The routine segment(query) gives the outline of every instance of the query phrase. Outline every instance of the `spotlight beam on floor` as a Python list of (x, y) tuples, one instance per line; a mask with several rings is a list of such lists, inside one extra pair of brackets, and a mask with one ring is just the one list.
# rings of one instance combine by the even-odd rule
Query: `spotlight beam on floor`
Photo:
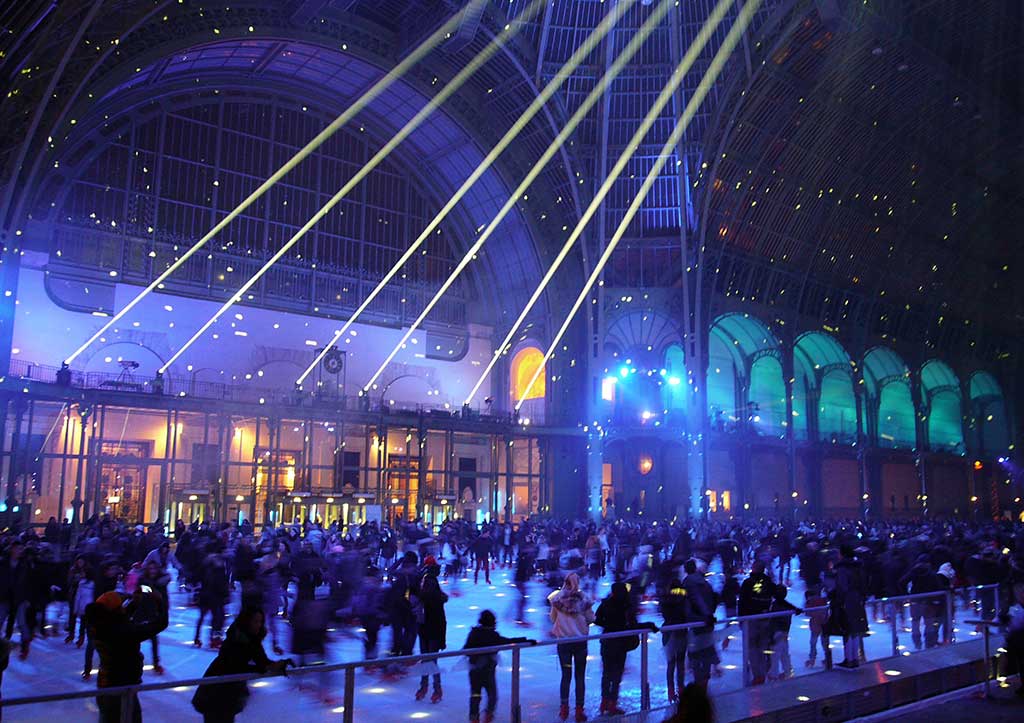
[(700, 105), (712, 87), (756, 12), (762, 0), (748, 0), (713, 59), (700, 83), (688, 102), (682, 114), (652, 167), (582, 289), (548, 348), (541, 363), (534, 372), (515, 407), (519, 410), (556, 349), (574, 317), (587, 298), (593, 286), (640, 208), (696, 113)]
[(594, 216), (648, 133), (672, 98), (685, 77), (707, 44), (733, 4), (731, 0), (720, 0), (707, 19), (664, 87), (615, 163), (579, 221), (501, 343), (496, 348), (490, 360), (465, 400), (469, 405), (501, 356), (509, 350), (513, 338), (574, 246), (587, 225)]
[[(512, 209), (575, 130), (599, 99), (607, 92), (615, 78), (643, 44), (646, 39), (671, 7), (670, 2), (660, 5), (634, 36), (630, 42), (602, 79), (601, 83), (594, 88), (514, 191), (509, 196), (505, 203), (480, 236), (467, 252), (406, 332), (363, 388), (364, 392), (369, 391), (375, 382), (439, 301)], [(720, 0), (724, 3), (729, 0)]]
[(434, 49), (454, 33), (467, 13), (474, 12), (488, 0), (472, 0), (461, 12), (457, 13), (372, 86), (364, 95), (352, 101), (351, 105), (210, 230), (169, 266), (123, 308), (108, 320), (84, 343), (63, 361), (69, 365), (149, 294), (163, 287), (163, 283), (179, 268), (238, 216), (352, 119), (388, 88), (405, 75)]
[(508, 147), (579, 66), (595, 49), (637, 0), (625, 0), (616, 4), (560, 69), (553, 79), (549, 81), (520, 117), (504, 135), (402, 255), (317, 355), (295, 383), (301, 386), (306, 379), (357, 319), (369, 306), (466, 194)]
[(264, 275), (300, 240), (400, 144), (412, 133), (510, 40), (525, 26), (525, 22), (538, 12), (548, 0), (534, 0), (515, 20), (505, 25), (504, 29), (475, 56), (412, 118), (323, 206), (259, 269), (168, 359), (158, 371), (162, 374), (182, 356), (185, 351), (189, 348), (233, 306), (242, 301), (245, 293)]

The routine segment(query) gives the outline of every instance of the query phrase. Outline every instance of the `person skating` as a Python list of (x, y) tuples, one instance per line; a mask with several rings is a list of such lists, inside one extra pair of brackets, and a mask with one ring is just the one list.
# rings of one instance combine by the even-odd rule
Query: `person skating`
[(862, 566), (851, 547), (844, 544), (841, 548), (841, 558), (836, 567), (835, 587), (830, 595), (829, 604), (829, 615), (826, 625), (826, 634), (831, 635), (841, 635), (844, 640), (844, 660), (836, 666), (843, 669), (856, 669), (859, 664), (859, 646), (861, 637), (867, 633), (868, 625), (865, 606), (866, 586)]
[[(487, 691), (487, 703), (484, 714), (485, 723), (493, 722), (498, 697), (495, 673), (497, 665), (497, 653), (489, 653), (468, 656), (470, 689), (469, 720), (474, 723), (480, 720), (479, 711), (483, 691)], [(463, 649), (485, 648), (518, 643), (536, 644), (536, 641), (524, 637), (506, 638), (496, 632), (496, 617), (492, 611), (484, 609), (479, 616), (478, 625), (472, 628)]]
[[(283, 673), (294, 662), (290, 659), (271, 661), (264, 650), (263, 641), (267, 634), (263, 610), (254, 608), (244, 609), (229, 628), (216, 657), (204, 673), (204, 678), (245, 673)], [(200, 685), (192, 699), (192, 706), (202, 714), (204, 723), (233, 723), (237, 715), (244, 710), (249, 694), (247, 683), (239, 682)]]
[[(760, 560), (753, 563), (751, 573), (741, 586), (739, 598), (739, 616), (756, 615), (768, 612), (773, 601), (774, 584), (766, 572), (766, 564)], [(751, 639), (747, 642), (748, 662), (751, 673), (753, 686), (764, 684), (768, 670), (768, 661), (765, 652), (771, 645), (771, 628), (769, 620), (754, 620), (747, 623), (747, 634)]]
[[(144, 565), (139, 581), (140, 588), (143, 593), (150, 593), (155, 595), (160, 599), (165, 618), (163, 622), (166, 629), (168, 622), (167, 615), (169, 608), (169, 601), (168, 586), (170, 582), (170, 576), (165, 570), (161, 568), (159, 562), (152, 560)], [(152, 649), (153, 669), (156, 674), (162, 674), (164, 669), (160, 661), (158, 635), (154, 635), (150, 640)]]
[[(441, 590), (438, 578), (440, 569), (435, 557), (431, 555), (425, 558), (424, 563), (425, 570), (419, 586), (418, 595), (423, 611), (423, 620), (419, 627), (420, 654), (426, 654), (439, 652), (446, 649), (447, 620), (444, 607), (449, 597)], [(439, 703), (442, 699), (441, 676), (435, 660), (423, 664), (434, 667), (432, 703)], [(421, 678), (419, 688), (416, 693), (416, 700), (422, 700), (428, 692), (428, 675), (424, 674)]]
[[(666, 676), (668, 701), (672, 703), (678, 701), (677, 690), (682, 691), (685, 686), (685, 665), (688, 642), (688, 629), (667, 631), (663, 629), (662, 638), (666, 659)], [(659, 611), (663, 618), (663, 627), (681, 625), (689, 622), (691, 615), (691, 606), (687, 592), (679, 578), (670, 582), (659, 598)]]

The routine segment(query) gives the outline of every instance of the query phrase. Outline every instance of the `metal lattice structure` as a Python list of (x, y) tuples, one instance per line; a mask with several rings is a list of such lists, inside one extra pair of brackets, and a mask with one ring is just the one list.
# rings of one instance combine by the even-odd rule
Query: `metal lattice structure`
[[(683, 138), (605, 274), (608, 286), (679, 288), (690, 332), (740, 304), (760, 306), (765, 317), (837, 330), (850, 348), (866, 349), (870, 339), (993, 360), (1005, 357), (1020, 326), (1017, 272), (1023, 150), (1015, 126), (1021, 110), (1021, 7), (1014, 2), (772, 0), (763, 3), (743, 43)], [(307, 0), (277, 3), (249, 0), (218, 7), (186, 1), (70, 0), (56, 4), (27, 0), (0, 11), (0, 70), (9, 93), (0, 104), (0, 210), (8, 243), (23, 229), (57, 227), (56, 232), (28, 233), (27, 245), (52, 235), (51, 252), (93, 238), (90, 252), (69, 253), (68, 262), (104, 265), (115, 246), (119, 268), (141, 280), (214, 218), (461, 5), (451, 0)], [(265, 303), (303, 287), (314, 263), (327, 285), (302, 301), (309, 313), (341, 313), (414, 235), (609, 10), (610, 1), (552, 1), (386, 166), (296, 251), (260, 292)], [(524, 299), (712, 9), (711, 0), (678, 3), (530, 193), (435, 320), (442, 325), (464, 325), (466, 301), (485, 300), (472, 313), (500, 330)], [(365, 113), (365, 131), (350, 127), (219, 241), (213, 257), (182, 279), (182, 292), (226, 295), (216, 282), (224, 267), (266, 255), (342, 179), (529, 3), (513, 0), (472, 16), (406, 80)], [(428, 295), (653, 9), (639, 1), (461, 206), (416, 266), (374, 310), (380, 319), (402, 321)], [(616, 185), (537, 323), (561, 307), (620, 218), (738, 11), (737, 2)], [(155, 189), (144, 177), (146, 168), (189, 187)]]

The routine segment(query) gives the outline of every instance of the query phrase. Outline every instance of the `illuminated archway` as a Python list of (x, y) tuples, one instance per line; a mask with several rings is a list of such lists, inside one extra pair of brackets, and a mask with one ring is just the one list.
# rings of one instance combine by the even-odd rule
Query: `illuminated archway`
[[(785, 403), (785, 387), (779, 355), (779, 341), (766, 324), (748, 314), (730, 313), (716, 319), (710, 330), (709, 347), (709, 365), (707, 385), (708, 411), (714, 427), (727, 426), (744, 419), (766, 434), (778, 434), (783, 430)], [(747, 383), (747, 392), (745, 400), (738, 392), (740, 381)]]
[(529, 346), (521, 349), (515, 354), (512, 361), (510, 377), (511, 381), (510, 390), (511, 400), (513, 404), (522, 399), (530, 400), (535, 399), (543, 399), (546, 392), (546, 374), (541, 373), (527, 395), (527, 388), (531, 379), (538, 368), (543, 366), (544, 354), (538, 347)]
[(922, 394), (927, 410), (927, 419), (928, 441), (930, 449), (958, 453), (963, 453), (964, 449), (961, 402), (961, 391), (959, 379), (949, 366), (938, 360), (931, 360), (921, 368), (921, 380)]
[(794, 355), (796, 378), (794, 386), (794, 418), (795, 432), (798, 438), (806, 436), (807, 422), (803, 415), (808, 411), (807, 394), (816, 389), (818, 393), (818, 405), (817, 414), (819, 439), (852, 442), (856, 440), (856, 401), (854, 387), (853, 366), (847, 352), (833, 336), (820, 331), (814, 331), (801, 334), (794, 346)]
[[(874, 414), (874, 428), (877, 444), (882, 447), (897, 448), (914, 448), (916, 444), (915, 410), (910, 387), (910, 373), (904, 361), (896, 352), (886, 347), (874, 347), (865, 355), (863, 367), (864, 379), (870, 409)], [(865, 423), (870, 422), (865, 414)]]

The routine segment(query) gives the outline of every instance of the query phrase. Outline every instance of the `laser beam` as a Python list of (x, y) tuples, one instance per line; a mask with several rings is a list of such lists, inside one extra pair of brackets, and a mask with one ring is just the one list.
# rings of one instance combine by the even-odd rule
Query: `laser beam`
[(359, 183), (472, 76), (481, 67), (497, 53), (505, 43), (519, 33), (527, 20), (539, 11), (548, 0), (534, 0), (514, 21), (506, 25), (502, 31), (464, 67), (412, 118), (323, 206), (258, 270), (164, 363), (158, 372), (163, 373), (215, 323), (235, 304), (242, 301), (244, 294), (314, 226), (336, 206)]
[(594, 88), (518, 186), (509, 196), (505, 203), (477, 241), (473, 244), (404, 335), (364, 387), (362, 391), (369, 391), (374, 383), (458, 277), (512, 209), (520, 198), (568, 139), (586, 115), (609, 88), (614, 79), (643, 44), (646, 39), (670, 8), (669, 3), (660, 5), (631, 40), (627, 47), (609, 69), (598, 86)]
[(465, 14), (478, 9), (488, 0), (471, 0), (463, 10), (456, 14), (433, 33), (351, 105), (254, 191), (157, 277), (122, 309), (105, 322), (89, 339), (63, 361), (68, 365), (136, 306), (142, 299), (155, 290), (233, 220), (312, 153), (329, 138), (352, 119), (384, 91), (402, 77), (431, 51), (456, 31)]
[(561, 86), (613, 28), (636, 0), (624, 0), (615, 6), (565, 63), (552, 80), (548, 82), (539, 94), (431, 221), (333, 336), (296, 381), (296, 385), (301, 385), (355, 321), (370, 305), (449, 213), (461, 200), (475, 183), (493, 164)]
[(697, 88), (684, 109), (673, 130), (620, 223), (548, 348), (541, 363), (534, 372), (515, 407), (519, 410), (566, 332), (573, 318), (588, 296), (619, 242), (626, 232), (636, 214), (660, 175), (670, 155), (681, 139), (700, 105), (714, 84), (719, 74), (753, 18), (761, 0), (748, 0), (713, 59)]
[(516, 320), (496, 349), (490, 360), (465, 400), (465, 405), (470, 403), (501, 356), (507, 352), (516, 333), (540, 298), (556, 272), (566, 258), (594, 215), (650, 130), (707, 44), (711, 39), (732, 5), (732, 0), (720, 0), (707, 19), (652, 106), (616, 161), (597, 192)]

